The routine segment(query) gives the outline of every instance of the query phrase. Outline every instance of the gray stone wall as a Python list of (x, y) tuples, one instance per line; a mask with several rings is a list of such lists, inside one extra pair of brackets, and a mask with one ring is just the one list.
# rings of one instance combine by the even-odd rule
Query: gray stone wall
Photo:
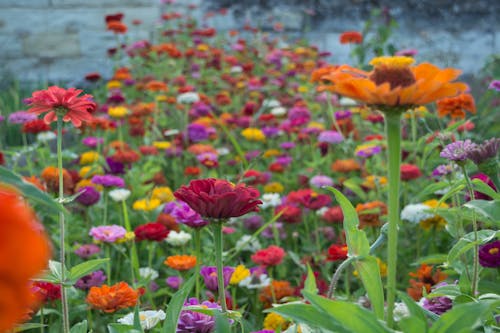
[[(388, 12), (400, 24), (390, 41), (399, 48), (414, 48), (419, 51), (418, 60), (434, 62), (441, 66), (455, 66), (470, 74), (476, 74), (490, 55), (500, 53), (500, 29), (497, 22), (500, 15), (500, 1), (483, 0), (409, 0), (405, 1), (391, 0), (384, 1), (368, 0), (207, 0), (177, 0), (175, 9), (201, 19), (206, 11), (228, 8), (227, 15), (211, 18), (204, 22), (220, 31), (239, 28), (246, 22), (259, 26), (265, 30), (272, 31), (272, 22), (280, 21), (284, 24), (286, 34), (292, 37), (304, 37), (324, 51), (332, 51), (331, 61), (338, 63), (349, 62), (350, 46), (340, 45), (338, 40), (341, 33), (347, 30), (361, 30), (372, 9), (387, 6)], [(106, 55), (106, 50), (118, 44), (113, 33), (106, 31), (104, 16), (118, 12), (125, 13), (124, 22), (129, 25), (128, 39), (133, 40), (150, 38), (160, 18), (161, 8), (160, 0), (0, 0), (0, 74), (5, 78), (17, 78), (24, 81), (77, 82), (88, 72), (99, 71), (105, 75), (111, 72), (111, 64)], [(143, 20), (143, 25), (133, 27), (130, 23), (135, 19)], [(196, 4), (200, 7), (195, 10), (187, 10), (187, 4)]]

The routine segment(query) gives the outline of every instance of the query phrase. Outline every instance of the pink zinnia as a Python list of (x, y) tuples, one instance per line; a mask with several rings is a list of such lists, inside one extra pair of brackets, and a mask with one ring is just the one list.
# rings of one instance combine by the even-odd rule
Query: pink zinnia
[(88, 235), (92, 236), (95, 241), (107, 242), (108, 243), (113, 243), (118, 240), (123, 238), (126, 234), (126, 229), (120, 226), (116, 225), (106, 225), (104, 226), (92, 227)]
[(49, 124), (57, 119), (58, 115), (62, 115), (65, 122), (71, 121), (75, 127), (79, 127), (82, 123), (82, 121), (91, 121), (93, 116), (89, 113), (96, 109), (96, 103), (92, 101), (92, 96), (87, 94), (79, 97), (78, 96), (83, 91), (75, 88), (64, 89), (57, 86), (52, 86), (47, 89), (33, 92), (32, 97), (27, 100), (31, 112), (39, 115), (47, 112), (43, 119), (48, 124)]

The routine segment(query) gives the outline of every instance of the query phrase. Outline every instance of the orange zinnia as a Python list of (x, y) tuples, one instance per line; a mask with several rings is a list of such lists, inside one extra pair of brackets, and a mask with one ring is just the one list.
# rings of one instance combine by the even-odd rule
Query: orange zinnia
[(332, 163), (331, 167), (332, 171), (343, 173), (349, 173), (347, 172), (357, 171), (361, 170), (361, 166), (356, 160), (352, 159), (347, 159), (343, 160), (336, 160), (336, 161)]
[(154, 80), (149, 82), (148, 82), (145, 87), (146, 90), (153, 92), (159, 92), (163, 91), (164, 92), (168, 91), (168, 88), (165, 82)]
[(126, 282), (120, 282), (112, 286), (104, 285), (100, 287), (91, 287), (86, 299), (87, 302), (92, 308), (101, 310), (107, 313), (111, 313), (121, 309), (135, 306), (138, 300), (139, 292), (130, 287)]
[(111, 21), (107, 23), (107, 30), (113, 31), (116, 34), (124, 34), (126, 33), (128, 29), (127, 25), (122, 22), (118, 21)]
[(6, 331), (23, 321), (31, 308), (37, 304), (30, 290), (29, 280), (39, 274), (46, 266), (51, 254), (51, 249), (48, 240), (37, 221), (34, 213), (28, 205), (20, 198), (19, 193), (2, 185), (0, 189), (0, 233), (0, 296), (0, 332)]
[(164, 264), (168, 266), (173, 269), (180, 271), (188, 270), (194, 268), (196, 265), (197, 259), (195, 256), (187, 255), (173, 255), (175, 256), (170, 256), (165, 260)]
[(375, 227), (381, 225), (380, 216), (387, 214), (387, 207), (385, 203), (378, 201), (369, 202), (364, 204), (358, 204), (356, 207), (356, 211), (358, 214), (359, 220), (359, 224), (360, 228), (368, 226)]
[(358, 44), (362, 43), (363, 39), (363, 37), (361, 33), (356, 31), (347, 31), (341, 34), (339, 39), (341, 44)]
[(377, 107), (383, 111), (388, 108), (402, 108), (404, 111), (415, 106), (427, 104), (443, 98), (454, 96), (468, 89), (466, 84), (459, 82), (453, 82), (462, 72), (454, 68), (441, 69), (429, 63), (425, 63), (411, 67), (414, 61), (412, 57), (393, 56), (395, 57), (376, 57), (370, 63), (374, 68), (370, 73), (347, 65), (343, 65), (333, 69), (324, 74), (325, 69), (319, 69), (323, 75), (313, 72), (312, 77), (313, 81), (322, 81), (325, 85), (318, 88), (320, 90), (327, 90), (362, 102)]
[(444, 117), (448, 115), (454, 119), (461, 119), (465, 118), (465, 111), (475, 114), (476, 112), (476, 108), (473, 96), (469, 94), (461, 94), (454, 97), (446, 98), (442, 99), (437, 102), (437, 109), (439, 117)]

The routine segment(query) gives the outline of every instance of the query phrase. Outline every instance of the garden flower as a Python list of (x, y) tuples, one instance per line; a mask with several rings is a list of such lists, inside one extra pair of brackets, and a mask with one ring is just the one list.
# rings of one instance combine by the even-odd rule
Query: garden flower
[[(421, 221), (420, 222), (420, 226), (425, 230), (429, 230), (433, 228), (433, 229), (438, 230), (443, 229), (446, 225), (447, 224), (446, 220), (442, 217), (436, 214), (432, 214), (432, 216)], [(430, 213), (431, 209), (438, 208), (448, 208), (447, 204), (443, 202), (438, 206), (438, 201), (434, 199), (430, 199), (422, 203), (427, 206)]]
[(330, 223), (343, 223), (344, 219), (342, 208), (339, 206), (334, 206), (332, 207), (325, 207), (326, 209), (321, 215), (322, 218), (325, 222)]
[(160, 223), (156, 222), (152, 222), (137, 226), (134, 231), (135, 235), (135, 240), (140, 241), (146, 240), (159, 242), (164, 240), (168, 235), (170, 231), (168, 230), (166, 226)]
[(444, 117), (448, 115), (453, 119), (465, 119), (465, 112), (467, 111), (474, 114), (476, 113), (476, 108), (474, 98), (469, 94), (462, 93), (462, 94), (455, 96), (442, 99), (437, 102), (437, 111), (439, 117)]
[(154, 280), (159, 277), (159, 274), (156, 270), (149, 267), (143, 267), (139, 268), (139, 274), (141, 278), (149, 280)]
[[(215, 317), (205, 314), (188, 310), (183, 310), (180, 314), (178, 322), (177, 327), (176, 333), (210, 333), (214, 331), (215, 325)], [(209, 301), (205, 301), (201, 303), (195, 298), (190, 298), (185, 302), (184, 306), (200, 306), (200, 308), (211, 309), (220, 309), (220, 306), (217, 304)]]
[(399, 321), (404, 318), (410, 317), (411, 315), (408, 308), (405, 303), (401, 302), (396, 302), (398, 303), (395, 303), (394, 313), (394, 317), (396, 321)]
[(117, 119), (124, 118), (129, 112), (129, 111), (126, 107), (122, 106), (110, 106), (108, 109), (108, 115), (113, 118), (119, 118)]
[(93, 255), (99, 253), (101, 250), (99, 246), (95, 244), (84, 244), (86, 245), (82, 245), (79, 247), (74, 251), (76, 255), (83, 259), (87, 259)]
[(173, 193), (176, 198), (185, 202), (194, 210), (202, 216), (207, 218), (220, 219), (227, 219), (233, 217), (239, 217), (249, 212), (258, 210), (258, 205), (262, 203), (258, 198), (260, 194), (257, 189), (241, 184), (235, 185), (227, 181), (218, 179), (208, 178), (210, 179), (192, 180), (188, 186), (183, 186)]
[(340, 133), (336, 131), (326, 130), (327, 131), (322, 131), (318, 136), (318, 142), (322, 142), (326, 143), (333, 144), (341, 143), (344, 139), (343, 135)]
[(259, 241), (255, 236), (255, 238), (249, 235), (244, 235), (235, 243), (235, 248), (240, 250), (241, 251), (248, 251), (253, 252), (257, 251), (261, 249), (261, 245)]
[(281, 197), (279, 193), (266, 193), (262, 195), (261, 199), (262, 203), (260, 207), (263, 209), (266, 209), (270, 207), (275, 207), (281, 204)]
[(249, 141), (263, 142), (267, 139), (266, 138), (265, 134), (260, 129), (256, 128), (245, 128), (241, 133), (243, 137)]
[(297, 207), (296, 205), (288, 204), (284, 204), (277, 206), (275, 209), (275, 215), (279, 213), (281, 213), (279, 220), (289, 224), (299, 223), (302, 222), (302, 212), (301, 208)]
[(361, 44), (363, 40), (363, 37), (361, 33), (357, 31), (346, 31), (341, 34), (339, 38), (341, 44)]
[(37, 116), (27, 111), (20, 110), (22, 111), (17, 111), (10, 114), (9, 114), (8, 118), (8, 122), (12, 124), (24, 124), (33, 120), (37, 119)]
[(188, 270), (194, 268), (198, 259), (194, 256), (188, 255), (176, 255), (174, 256), (169, 256), (164, 262), (164, 264), (171, 268), (175, 270), (182, 271)]
[(61, 299), (61, 286), (56, 284), (40, 281), (34, 281), (31, 287), (32, 291), (42, 303), (52, 302)]
[(87, 302), (92, 308), (101, 310), (107, 313), (112, 313), (122, 309), (135, 306), (139, 297), (139, 293), (124, 282), (119, 282), (119, 283), (109, 286), (105, 284), (100, 287), (91, 287), (86, 299)]
[(156, 209), (157, 208), (161, 205), (161, 201), (158, 199), (139, 199), (141, 200), (136, 200), (133, 204), (132, 208), (135, 210), (151, 211)]
[(124, 189), (114, 189), (108, 192), (108, 193), (112, 200), (116, 202), (119, 202), (124, 201), (130, 196), (131, 192), (130, 190)]
[(422, 174), (418, 166), (410, 164), (403, 164), (400, 166), (401, 170), (401, 180), (406, 181), (416, 179), (422, 176)]
[(279, 265), (282, 261), (286, 253), (281, 247), (272, 245), (267, 248), (258, 251), (253, 255), (251, 257), (252, 261), (259, 265), (266, 266), (264, 267), (270, 266), (274, 266)]
[(203, 125), (194, 123), (195, 124), (189, 124), (187, 130), (189, 140), (193, 142), (198, 142), (206, 140), (209, 138), (209, 133), (207, 127)]
[(192, 92), (186, 92), (177, 96), (177, 103), (182, 104), (192, 104), (198, 102), (200, 99), (198, 93)]
[[(162, 310), (149, 310), (147, 311), (139, 311), (139, 316), (142, 329), (148, 330), (154, 328), (160, 321), (165, 320), (166, 316), (165, 312)], [(132, 312), (121, 318), (117, 320), (120, 324), (133, 325), (134, 323), (134, 313)]]
[(177, 276), (171, 276), (166, 279), (165, 282), (169, 287), (175, 290), (179, 289), (180, 285), (182, 284), (183, 280), (181, 277)]
[(244, 287), (250, 289), (259, 289), (263, 288), (267, 286), (271, 283), (271, 280), (268, 275), (264, 273), (265, 272), (260, 269), (259, 269), (252, 271), (251, 269), (251, 274), (250, 276), (243, 279), (239, 284), (240, 287)]
[(95, 242), (97, 241), (109, 243), (113, 243), (122, 238), (126, 236), (126, 229), (120, 226), (116, 225), (108, 225), (110, 226), (105, 225), (105, 226), (94, 227), (90, 229), (89, 235), (93, 237)]
[(168, 187), (155, 187), (152, 192), (151, 195), (152, 200), (156, 199), (160, 200), (161, 203), (164, 203), (169, 202), (175, 199), (172, 190)]
[(485, 162), (489, 159), (495, 159), (498, 153), (500, 146), (500, 138), (493, 138), (486, 140), (480, 144), (474, 146), (474, 147), (467, 150), (467, 158), (473, 161), (477, 166)]
[(273, 291), (274, 293), (274, 297), (279, 304), (283, 298), (295, 295), (295, 289), (291, 286), (289, 281), (277, 280), (272, 280), (271, 285), (264, 287), (261, 291), (259, 295), (259, 299), (263, 304), (263, 308), (268, 308), (272, 306), (273, 302)]
[(125, 187), (125, 181), (121, 178), (117, 176), (109, 175), (96, 175), (92, 177), (92, 183), (104, 186), (105, 187)]
[(479, 261), (480, 265), (484, 267), (495, 268), (500, 267), (500, 240), (496, 240), (487, 244), (486, 244), (479, 247)]
[(471, 142), (472, 141), (468, 139), (464, 141), (458, 141), (451, 143), (444, 147), (440, 154), (440, 157), (445, 158), (451, 161), (458, 162), (462, 163), (463, 161), (467, 160), (469, 151), (476, 148), (475, 144)]
[(355, 150), (355, 154), (360, 157), (367, 158), (377, 154), (381, 152), (381, 147), (373, 144), (365, 144), (358, 146)]
[(45, 131), (37, 134), (37, 138), (36, 138), (38, 142), (46, 142), (54, 140), (58, 136), (53, 132), (49, 131)]
[(420, 304), (423, 308), (432, 312), (438, 315), (440, 315), (451, 309), (453, 305), (453, 300), (445, 296), (437, 296), (439, 297), (426, 298), (422, 298), (420, 302)]
[(80, 163), (81, 165), (92, 164), (98, 161), (99, 157), (99, 155), (97, 152), (93, 151), (89, 151), (81, 154), (80, 159)]
[(236, 266), (234, 271), (232, 275), (229, 283), (232, 285), (236, 285), (239, 284), (242, 280), (250, 276), (251, 274), (249, 269), (248, 269), (243, 265), (240, 265)]
[(431, 287), (443, 281), (447, 278), (446, 274), (442, 273), (440, 269), (436, 269), (433, 274), (433, 266), (431, 265), (422, 264), (416, 272), (410, 272), (409, 275), (415, 278), (410, 280), (411, 287), (407, 288), (407, 292), (413, 299), (417, 301), (421, 299), (422, 295), (422, 290), (424, 286), (428, 294), (431, 290)]
[(82, 277), (75, 283), (75, 287), (82, 290), (87, 290), (91, 288), (92, 287), (100, 287), (106, 280), (106, 276), (103, 271), (99, 270), (98, 270)]
[[(41, 173), (41, 177), (45, 182), (48, 189), (52, 192), (57, 192), (59, 185), (59, 169), (53, 166), (49, 166), (44, 168)], [(62, 171), (63, 175), (64, 193), (68, 194), (72, 192), (73, 185), (73, 181), (71, 175), (67, 170), (63, 168)]]
[(90, 206), (96, 204), (99, 200), (100, 198), (100, 194), (95, 187), (91, 186), (84, 186), (79, 189), (80, 194), (76, 199), (76, 201), (85, 206)]
[(500, 80), (494, 80), (489, 84), (488, 89), (496, 90), (497, 92), (500, 91)]
[(328, 253), (327, 260), (330, 261), (341, 261), (347, 259), (348, 255), (348, 250), (347, 245), (343, 244), (344, 245), (338, 244), (332, 244), (328, 249)]
[(80, 127), (83, 122), (87, 122), (92, 120), (92, 116), (90, 112), (94, 111), (96, 107), (96, 103), (92, 102), (92, 95), (85, 95), (78, 97), (82, 91), (74, 88), (64, 89), (57, 86), (52, 86), (45, 90), (33, 92), (32, 97), (28, 99), (28, 104), (30, 108), (29, 112), (39, 115), (40, 114), (46, 113), (43, 119), (48, 124), (56, 120), (57, 116), (61, 115), (64, 122), (71, 121), (75, 127)]
[(50, 131), (51, 129), (52, 128), (41, 119), (36, 119), (31, 121), (30, 121), (23, 124), (22, 128), (22, 132), (25, 133), (37, 134), (43, 132)]
[(319, 188), (325, 187), (328, 186), (333, 186), (333, 179), (330, 177), (323, 175), (315, 175), (317, 176), (313, 176), (309, 181), (309, 184), (312, 186)]
[[(358, 215), (360, 222), (360, 228), (363, 228), (367, 226), (375, 227), (381, 225), (380, 216), (387, 214), (387, 207), (385, 203), (378, 201), (369, 202), (364, 204), (358, 204), (356, 207), (356, 211)], [(366, 214), (365, 211), (369, 211)]]
[(174, 231), (170, 231), (170, 232), (165, 240), (167, 243), (173, 246), (182, 246), (188, 243), (192, 238), (191, 234), (190, 234), (182, 230), (178, 232)]
[[(204, 279), (205, 286), (212, 291), (218, 291), (217, 278), (217, 270), (215, 266), (203, 266), (200, 271), (200, 273)], [(228, 285), (231, 277), (234, 271), (234, 267), (227, 267), (227, 266), (223, 268), (224, 289)]]
[(270, 312), (272, 313), (267, 314), (264, 320), (263, 327), (267, 330), (279, 330), (283, 331), (284, 330), (288, 327), (290, 323), (288, 320), (276, 313)]
[(460, 71), (453, 68), (441, 69), (429, 63), (424, 63), (411, 67), (415, 60), (410, 57), (396, 56), (392, 57), (376, 57), (369, 63), (375, 68), (370, 73), (345, 65), (329, 68), (326, 72), (323, 68), (315, 71), (312, 76), (313, 81), (322, 81), (328, 84), (320, 88), (360, 101), (369, 105), (393, 107), (403, 107), (409, 110), (411, 106), (428, 104), (443, 98), (454, 96), (469, 89), (466, 84), (453, 81), (460, 75)]
[(425, 220), (432, 218), (434, 215), (429, 210), (429, 206), (422, 203), (417, 204), (410, 204), (404, 207), (401, 212), (401, 220), (404, 220), (414, 224), (417, 224)]
[(347, 159), (343, 160), (336, 160), (336, 161), (332, 163), (331, 167), (332, 171), (343, 173), (346, 173), (361, 170), (361, 166), (356, 160), (352, 159)]

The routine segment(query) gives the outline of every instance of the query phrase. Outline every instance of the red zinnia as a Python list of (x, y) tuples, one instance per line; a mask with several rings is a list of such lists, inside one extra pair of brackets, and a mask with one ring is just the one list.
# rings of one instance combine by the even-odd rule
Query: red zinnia
[(32, 97), (28, 99), (30, 109), (29, 111), (39, 115), (47, 112), (43, 119), (48, 124), (58, 119), (57, 118), (58, 114), (63, 115), (63, 121), (67, 122), (71, 121), (75, 127), (80, 127), (83, 121), (87, 122), (93, 119), (90, 113), (96, 108), (96, 103), (92, 101), (92, 96), (87, 94), (79, 97), (78, 96), (83, 91), (75, 88), (64, 89), (57, 86), (52, 86), (47, 89), (33, 92)]
[(362, 34), (356, 31), (346, 31), (340, 35), (340, 43), (343, 44), (358, 44), (362, 43), (363, 39), (363, 38)]
[(328, 255), (327, 260), (330, 261), (334, 261), (343, 260), (347, 259), (348, 252), (348, 248), (346, 245), (332, 244), (328, 249)]
[(169, 235), (169, 230), (164, 224), (156, 222), (151, 222), (153, 223), (149, 223), (142, 225), (138, 226), (134, 231), (135, 235), (137, 241), (147, 240), (154, 241), (158, 242), (163, 240)]
[(260, 194), (257, 189), (241, 184), (235, 185), (225, 180), (210, 178), (206, 179), (192, 180), (188, 186), (183, 186), (173, 193), (176, 198), (185, 202), (195, 211), (204, 217), (218, 219), (227, 219), (233, 217), (238, 217), (246, 214), (249, 212), (258, 210), (258, 205), (262, 203), (259, 199)]
[(422, 176), (422, 174), (420, 170), (416, 165), (408, 164), (402, 164), (401, 167), (401, 180), (406, 181), (416, 179)]
[(252, 261), (259, 265), (264, 266), (275, 266), (281, 263), (286, 253), (281, 247), (272, 245), (267, 248), (258, 251), (253, 255), (251, 257)]

